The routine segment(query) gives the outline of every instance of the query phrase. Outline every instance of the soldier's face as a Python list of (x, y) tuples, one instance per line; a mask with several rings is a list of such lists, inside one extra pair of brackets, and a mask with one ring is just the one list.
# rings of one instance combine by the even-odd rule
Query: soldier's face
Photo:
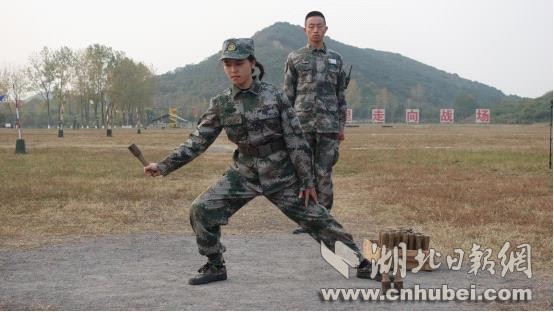
[(223, 65), (225, 73), (230, 81), (236, 86), (241, 89), (245, 89), (249, 88), (252, 83), (252, 71), (255, 65), (254, 62), (247, 59), (240, 60), (230, 59), (223, 59)]
[(318, 16), (312, 16), (307, 19), (305, 23), (305, 27), (304, 29), (309, 42), (317, 44), (322, 43), (326, 32), (328, 28), (326, 25), (325, 21), (322, 17)]

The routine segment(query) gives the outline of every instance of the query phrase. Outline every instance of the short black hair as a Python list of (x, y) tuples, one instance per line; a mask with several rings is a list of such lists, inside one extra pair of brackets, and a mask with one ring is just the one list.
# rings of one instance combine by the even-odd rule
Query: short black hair
[(322, 18), (323, 18), (324, 22), (326, 22), (325, 18), (323, 14), (324, 13), (322, 13), (318, 11), (312, 11), (308, 13), (305, 18), (305, 24), (307, 20), (307, 19), (314, 16), (318, 16)]

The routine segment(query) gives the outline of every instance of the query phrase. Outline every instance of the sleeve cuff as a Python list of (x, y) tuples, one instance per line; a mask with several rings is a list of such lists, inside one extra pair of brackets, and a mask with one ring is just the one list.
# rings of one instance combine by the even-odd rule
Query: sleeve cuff
[(303, 179), (302, 183), (302, 187), (305, 189), (310, 188), (314, 188), (314, 186), (313, 179), (307, 178), (305, 179)]
[(168, 165), (163, 163), (164, 162), (160, 162), (157, 164), (161, 175), (164, 176), (168, 175), (172, 170), (171, 169)]

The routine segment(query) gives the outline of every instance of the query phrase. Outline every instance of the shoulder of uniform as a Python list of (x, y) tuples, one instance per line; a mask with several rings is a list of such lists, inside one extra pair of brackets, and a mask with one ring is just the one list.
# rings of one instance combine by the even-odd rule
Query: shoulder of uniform
[(293, 58), (296, 53), (296, 51), (294, 51), (290, 52), (287, 56), (287, 59)]
[(276, 86), (270, 83), (262, 81), (260, 81), (260, 87), (262, 91), (267, 92), (274, 92), (278, 90), (279, 90)]
[(297, 52), (301, 53), (305, 53), (310, 51), (310, 49), (308, 45), (306, 45), (296, 50)]
[(228, 88), (223, 91), (219, 93), (211, 98), (211, 101), (215, 104), (223, 102), (228, 99), (231, 95), (232, 90), (230, 89), (232, 88)]
[(308, 50), (310, 49), (305, 48), (307, 47), (302, 47), (302, 48), (295, 50), (289, 53), (288, 58), (291, 59), (297, 58), (300, 57), (310, 51)]
[(231, 96), (232, 92), (232, 88), (230, 87), (221, 92), (217, 95), (215, 96), (217, 97), (221, 97), (219, 98)]
[(264, 82), (260, 82), (261, 92), (269, 95), (270, 94), (274, 96), (279, 96), (283, 94), (283, 90), (270, 83)]
[(329, 55), (342, 60), (342, 58), (341, 54), (333, 50), (329, 49), (327, 51)]

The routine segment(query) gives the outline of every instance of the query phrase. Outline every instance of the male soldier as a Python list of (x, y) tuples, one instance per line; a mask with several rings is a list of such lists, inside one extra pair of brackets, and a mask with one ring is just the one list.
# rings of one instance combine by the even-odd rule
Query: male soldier
[[(221, 226), (226, 224), (231, 216), (256, 196), (263, 195), (274, 204), (286, 215), (301, 226), (315, 239), (334, 251), (335, 241), (340, 241), (357, 253), (361, 261), (358, 270), (358, 276), (365, 277), (371, 273), (371, 267), (354, 242), (351, 235), (318, 203), (313, 184), (311, 153), (296, 115), (286, 96), (274, 86), (260, 81), (264, 68), (255, 60), (253, 39), (233, 39), (224, 41), (221, 57), (224, 71), (233, 85), (212, 99), (208, 109), (201, 118), (196, 129), (186, 141), (159, 163), (151, 163), (144, 168), (145, 174), (151, 176), (166, 175), (191, 161), (207, 149), (224, 128), (229, 139), (237, 145), (231, 166), (221, 178), (193, 202), (190, 214), (190, 221), (196, 236), (199, 252), (208, 257), (208, 262), (199, 270), (199, 274), (188, 281), (193, 285), (203, 284), (228, 279), (223, 257), (224, 247), (220, 242)], [(258, 77), (251, 76), (256, 66), (261, 70)]]
[[(339, 143), (344, 140), (344, 130), (346, 119), (346, 103), (344, 93), (346, 86), (346, 76), (343, 70), (343, 61), (339, 54), (327, 48), (324, 42), (325, 34), (328, 28), (323, 14), (317, 11), (313, 11), (306, 14), (304, 30), (309, 43), (304, 47), (290, 53), (287, 58), (284, 82), (284, 90), (289, 100), (294, 107), (303, 129), (306, 138), (312, 150), (314, 167), (315, 185), (319, 203), (331, 210), (333, 203), (332, 168), (338, 160), (339, 154)], [(304, 233), (303, 229), (296, 229), (293, 233)]]

